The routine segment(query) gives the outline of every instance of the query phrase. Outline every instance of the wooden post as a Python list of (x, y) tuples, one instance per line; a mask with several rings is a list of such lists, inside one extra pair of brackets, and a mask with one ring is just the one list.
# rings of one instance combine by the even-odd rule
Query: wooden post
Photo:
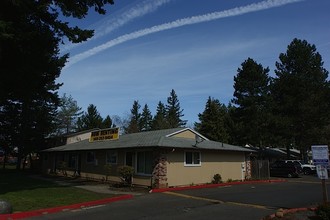
[(325, 179), (320, 180), (322, 181), (322, 185), (323, 199), (323, 204), (326, 205), (328, 204), (328, 197), (326, 183)]

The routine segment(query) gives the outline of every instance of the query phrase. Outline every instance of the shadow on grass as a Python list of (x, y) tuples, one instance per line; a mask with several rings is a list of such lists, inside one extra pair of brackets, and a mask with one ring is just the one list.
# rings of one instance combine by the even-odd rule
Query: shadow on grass
[(51, 177), (53, 178), (44, 178), (39, 175), (27, 171), (7, 170), (0, 169), (0, 198), (9, 202), (13, 205), (14, 211), (26, 211), (59, 206), (67, 205), (113, 197), (112, 195), (101, 193), (97, 193), (71, 186), (85, 184), (72, 178)]
[(50, 181), (34, 178), (31, 177), (32, 173), (28, 171), (17, 170), (9, 169), (0, 169), (0, 195), (3, 194), (10, 192), (15, 192), (25, 190), (30, 190), (38, 188), (42, 188), (59, 187), (57, 183)]

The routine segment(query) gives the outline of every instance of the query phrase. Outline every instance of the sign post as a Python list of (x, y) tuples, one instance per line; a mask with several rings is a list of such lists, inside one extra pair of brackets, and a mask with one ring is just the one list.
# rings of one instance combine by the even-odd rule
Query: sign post
[(328, 203), (328, 197), (326, 183), (325, 181), (328, 179), (328, 173), (327, 169), (329, 166), (329, 157), (328, 146), (326, 145), (316, 145), (311, 147), (312, 150), (313, 162), (316, 166), (317, 172), (319, 179), (321, 179), (322, 185), (323, 199), (323, 203), (326, 204)]

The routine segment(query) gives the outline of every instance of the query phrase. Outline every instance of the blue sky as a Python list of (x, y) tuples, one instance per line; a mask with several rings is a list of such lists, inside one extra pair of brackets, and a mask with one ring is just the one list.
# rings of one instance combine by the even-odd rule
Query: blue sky
[(188, 127), (198, 120), (198, 113), (203, 113), (208, 96), (212, 97), (227, 105), (233, 97), (233, 79), (242, 63), (249, 57), (271, 70), (270, 75), (274, 75), (274, 69), (280, 53), (285, 53), (288, 46), (294, 38), (303, 39), (316, 46), (323, 59), (325, 68), (330, 71), (330, 0), (268, 0), (264, 1), (250, 0), (155, 0), (119, 1), (115, 0), (115, 4), (107, 7), (107, 14), (103, 16), (92, 13), (83, 20), (70, 20), (74, 25), (95, 30), (95, 36), (87, 42), (73, 45), (68, 43), (61, 46), (61, 53), (70, 53), (70, 59), (57, 81), (64, 83), (58, 93), (71, 95), (86, 112), (88, 104), (94, 104), (103, 117), (116, 115), (124, 119), (128, 116), (134, 100), (138, 100), (142, 108), (147, 103), (153, 115), (159, 101), (166, 102), (171, 90), (174, 89), (179, 99), (184, 115), (181, 119), (188, 120)]

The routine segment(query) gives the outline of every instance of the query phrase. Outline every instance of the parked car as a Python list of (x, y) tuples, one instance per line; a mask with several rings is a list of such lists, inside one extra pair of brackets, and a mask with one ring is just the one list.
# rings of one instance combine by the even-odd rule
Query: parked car
[(270, 176), (283, 177), (290, 177), (288, 178), (295, 177), (299, 177), (303, 172), (302, 167), (296, 163), (292, 162), (282, 161), (275, 161), (270, 167)]
[(301, 166), (302, 169), (304, 174), (306, 175), (315, 174), (316, 172), (316, 166), (311, 164), (305, 164), (303, 161), (299, 160), (285, 160), (286, 163), (291, 162), (296, 164), (300, 166)]

